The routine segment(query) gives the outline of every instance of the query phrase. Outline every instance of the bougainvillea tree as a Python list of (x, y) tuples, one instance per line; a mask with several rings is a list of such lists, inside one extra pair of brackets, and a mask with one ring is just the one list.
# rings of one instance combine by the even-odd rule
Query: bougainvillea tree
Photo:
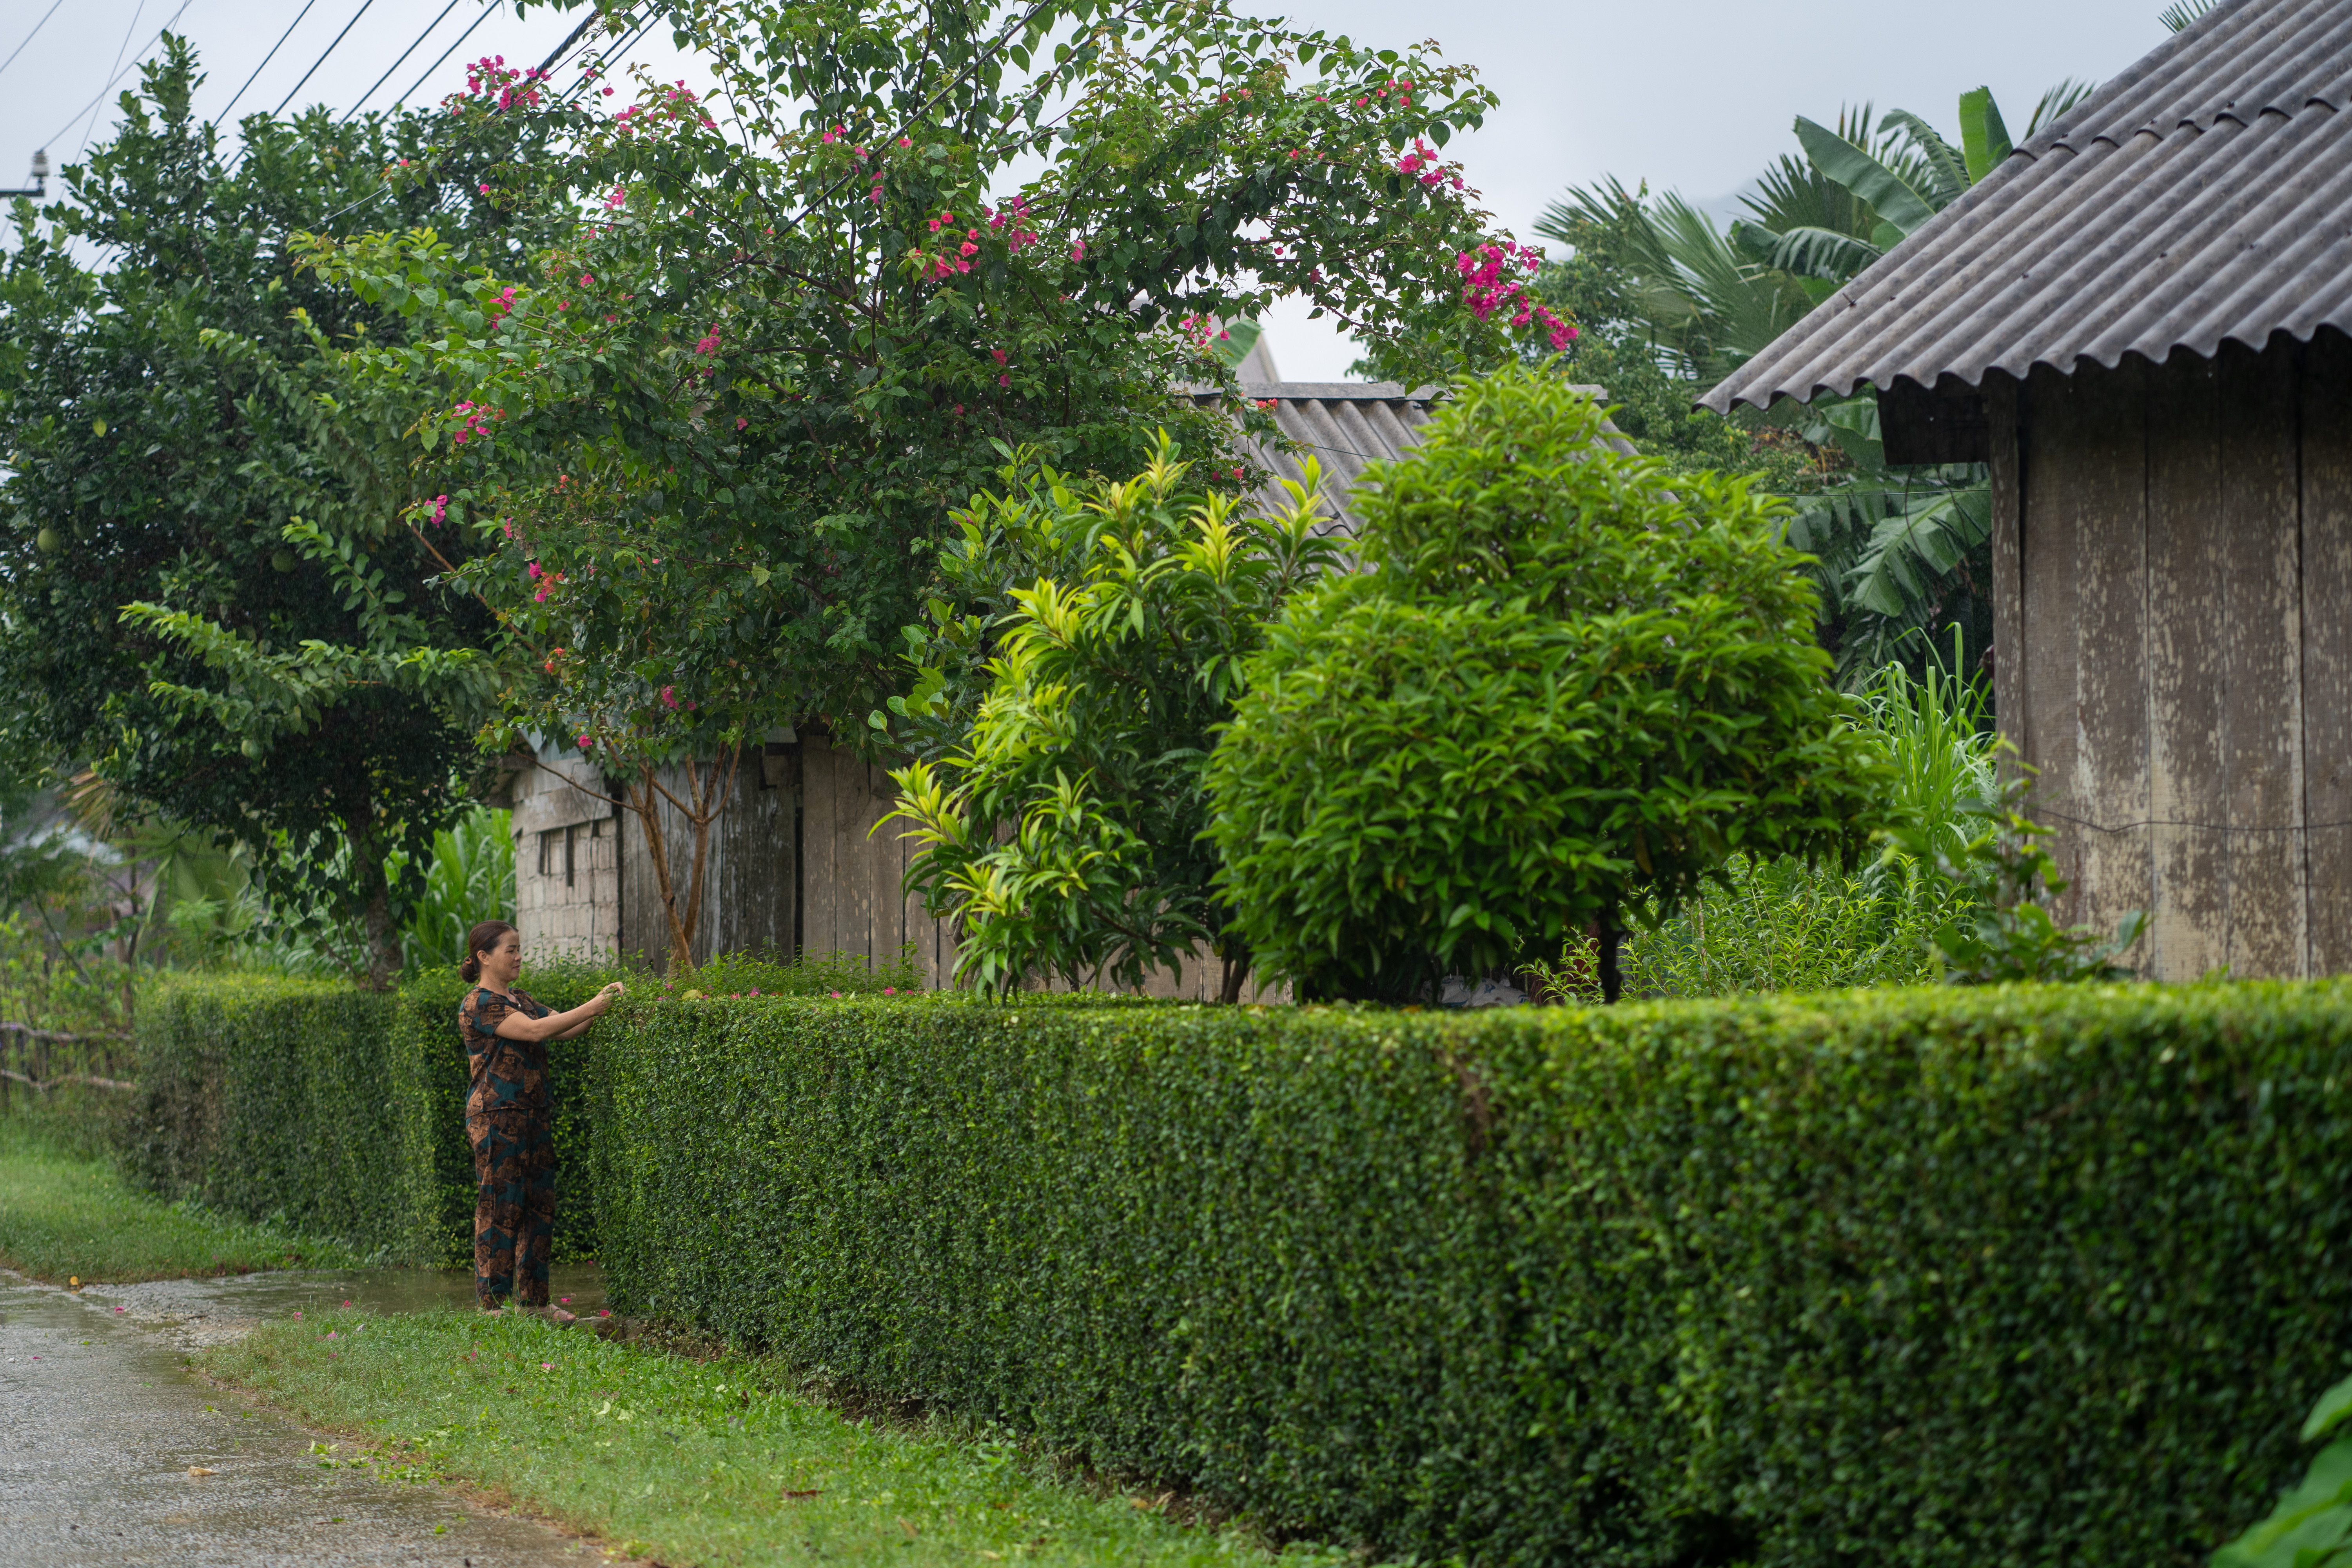
[[(1224, 448), (1232, 418), (1267, 433), (1264, 411), (1176, 396), (1187, 383), (1232, 388), (1230, 370), (1183, 323), (1241, 319), (1293, 292), (1376, 344), (1430, 341), (1415, 325), (1441, 313), (1494, 339), (1569, 330), (1517, 307), (1465, 314), (1467, 257), (1497, 239), (1443, 145), (1495, 102), (1465, 68), (1237, 16), (1223, 0), (1048, 0), (942, 5), (902, 0), (677, 1), (667, 19), (719, 85), (708, 102), (679, 83), (603, 83), (567, 153), (486, 176), (484, 199), (523, 206), (574, 204), (571, 236), (509, 269), (474, 267), (424, 234), (317, 246), (314, 263), (365, 297), (426, 319), (407, 345), (364, 352), (364, 366), (445, 399), (418, 431), (443, 527), (497, 548), (470, 575), (518, 643), (506, 712), (514, 728), (677, 756), (782, 724), (868, 713), (896, 687), (898, 628), (919, 617), (949, 517), (1017, 447), (1076, 472), (1133, 473), (1162, 426), (1192, 452)], [(459, 110), (485, 117), (574, 113), (496, 76)], [(1218, 472), (1236, 490), (1253, 477), (1239, 465)]]

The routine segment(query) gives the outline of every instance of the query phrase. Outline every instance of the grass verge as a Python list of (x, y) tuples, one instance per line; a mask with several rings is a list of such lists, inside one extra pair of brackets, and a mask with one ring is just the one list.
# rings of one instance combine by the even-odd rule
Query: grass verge
[(1356, 1561), (1335, 1548), (1294, 1546), (1276, 1553), (1240, 1529), (1190, 1526), (1160, 1511), (1164, 1503), (1075, 1486), (1011, 1441), (956, 1442), (942, 1435), (859, 1424), (809, 1398), (775, 1365), (739, 1355), (698, 1360), (524, 1319), (438, 1311), (384, 1317), (354, 1310), (263, 1324), (243, 1342), (203, 1352), (198, 1364), (220, 1380), (247, 1387), (312, 1424), (362, 1436), (350, 1462), (389, 1479), (465, 1481), (494, 1490), (660, 1563), (760, 1565), (830, 1562), (1196, 1565), (1275, 1563), (1296, 1568)]
[(0, 1117), (0, 1264), (41, 1279), (120, 1282), (295, 1267), (347, 1268), (361, 1262), (350, 1249), (333, 1243), (298, 1237), (274, 1226), (241, 1222), (187, 1205), (168, 1205), (128, 1186), (109, 1164), (64, 1152), (38, 1131)]

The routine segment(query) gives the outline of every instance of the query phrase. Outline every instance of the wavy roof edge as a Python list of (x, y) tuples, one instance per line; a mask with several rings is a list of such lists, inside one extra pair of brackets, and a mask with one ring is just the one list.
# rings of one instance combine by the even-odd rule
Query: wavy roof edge
[(2227, 342), (2261, 351), (2282, 331), (2305, 343), (2324, 325), (2352, 331), (2352, 0), (2231, 0), (2164, 42), (2015, 152), (2003, 164), (1696, 401), (1716, 411), (1851, 393), (1907, 378), (1930, 388), (1948, 376), (1976, 388), (1994, 371), (2021, 377), (2042, 363), (2069, 374), (2087, 363), (2113, 368), (2133, 354), (2160, 363), (2179, 348), (2210, 358)]

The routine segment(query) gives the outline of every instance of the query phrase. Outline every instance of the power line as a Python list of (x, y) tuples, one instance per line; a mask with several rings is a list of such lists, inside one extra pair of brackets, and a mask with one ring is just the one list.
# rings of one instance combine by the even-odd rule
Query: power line
[(318, 0), (307, 0), (302, 9), (237, 91), (218, 113), (215, 123), (226, 123), (229, 112), (289, 37)]
[[(120, 79), (122, 54), (135, 30), (136, 24), (143, 13), (144, 0), (139, 0), (132, 17), (126, 26), (125, 37), (119, 45), (117, 58), (110, 68), (115, 74), (109, 79), (108, 87)], [(80, 147), (86, 148), (90, 130), (94, 125), (98, 104), (94, 100), (89, 121), (86, 125)], [(106, 90), (103, 87), (98, 98), (102, 100)]]
[(559, 104), (567, 104), (575, 100), (583, 91), (601, 79), (604, 68), (615, 56), (625, 52), (636, 39), (644, 35), (659, 16), (659, 9), (657, 5), (649, 10), (632, 30), (606, 47), (593, 68), (584, 68), (581, 79), (558, 100)]
[(481, 14), (417, 79), (395, 102), (394, 109), (404, 106), (408, 97), (414, 94), (465, 41), (477, 29), (494, 14), (494, 8), (486, 5)]
[(444, 9), (418, 36), (355, 102), (338, 123), (345, 122), (357, 114), (367, 100), (415, 50), (424, 44), (426, 38), (455, 8), (460, 0), (449, 0)]
[(48, 144), (59, 144), (70, 129), (71, 119), (79, 118), (100, 103), (124, 74), (138, 65), (147, 52), (194, 0), (184, 0), (179, 9), (132, 58), (129, 64), (121, 66), (93, 100), (74, 113), (60, 130), (48, 139)]
[(288, 106), (357, 23), (372, 6), (373, 0), (363, 0), (359, 9), (310, 69), (303, 76), (272, 113), (273, 119), (282, 113)]
[(5, 61), (0, 61), (0, 71), (5, 71), (23, 51), (64, 2), (61, 0), (54, 0), (52, 5), (24, 39)]
[[(614, 57), (625, 50), (629, 44), (645, 32), (659, 16), (658, 6), (649, 10), (635, 29), (616, 41), (606, 46), (595, 65), (590, 68), (583, 68), (583, 77), (563, 98), (557, 100), (559, 106), (569, 102), (584, 88), (592, 84), (597, 78), (592, 71), (599, 74)], [(487, 8), (481, 16), (444, 52), (408, 91), (413, 94), (433, 72), (464, 42), (466, 38), (490, 13)], [(388, 193), (385, 187), (380, 186), (328, 216), (320, 224), (321, 227)], [(568, 39), (551, 55), (551, 59), (562, 53), (564, 47), (580, 36), (581, 29), (576, 29), (572, 38)], [(400, 103), (404, 104), (407, 94), (404, 94)]]
[(559, 58), (576, 44), (593, 24), (601, 18), (601, 12), (593, 10), (551, 51), (538, 69), (537, 76), (542, 78), (548, 75), (554, 67)]

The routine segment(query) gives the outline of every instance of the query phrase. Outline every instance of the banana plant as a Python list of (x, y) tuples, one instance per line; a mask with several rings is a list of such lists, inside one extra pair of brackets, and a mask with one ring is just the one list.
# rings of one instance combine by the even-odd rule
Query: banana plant
[[(1793, 226), (1778, 233), (1759, 223), (1743, 243), (1764, 253), (1770, 266), (1796, 276), (1837, 284), (1848, 282), (1947, 207), (2011, 155), (2015, 148), (1990, 89), (1980, 86), (1959, 98), (1960, 146), (1955, 147), (1924, 119), (1907, 110), (1895, 110), (1885, 118), (1897, 145), (1874, 147), (1861, 139), (1799, 116), (1794, 132), (1811, 163), (1823, 177), (1853, 194), (1877, 219), (1865, 236), (1816, 226)], [(2088, 96), (2090, 86), (2069, 79), (2044, 92), (2028, 126), (2028, 137)]]
[[(1835, 482), (1801, 502), (1790, 542), (1814, 555), (1826, 614), (1836, 626), (1841, 680), (1858, 688), (1891, 659), (1916, 657), (1937, 625), (1986, 621), (1991, 510), (1987, 475), (1980, 464), (1895, 468), (1885, 463), (1874, 393), (1812, 406), (1802, 434), (1817, 447), (1836, 446), (1853, 465)], [(1960, 96), (1958, 146), (1913, 112), (1896, 109), (1884, 118), (1885, 137), (1855, 136), (1845, 120), (1834, 130), (1800, 117), (1795, 132), (1814, 172), (1852, 197), (1856, 216), (1842, 227), (1795, 224), (1778, 233), (1755, 224), (1738, 237), (1743, 247), (1776, 269), (1801, 279), (1820, 299), (1850, 281), (1934, 218), (2013, 153), (2013, 142), (1990, 89), (1980, 87)], [(2029, 124), (2028, 136), (2088, 95), (2086, 85), (2063, 81), (2042, 96)]]

